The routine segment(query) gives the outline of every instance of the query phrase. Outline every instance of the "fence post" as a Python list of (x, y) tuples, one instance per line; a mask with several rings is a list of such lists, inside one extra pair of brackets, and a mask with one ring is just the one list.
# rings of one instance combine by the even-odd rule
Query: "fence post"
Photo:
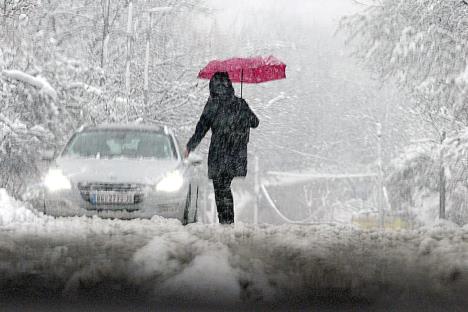
[(205, 182), (204, 189), (204, 194), (203, 199), (204, 209), (203, 213), (204, 219), (204, 223), (208, 223), (211, 222), (211, 217), (210, 212), (211, 214), (210, 205), (210, 199), (209, 195), (210, 193), (208, 189), (208, 183)]
[(254, 159), (254, 191), (255, 195), (254, 210), (253, 222), (254, 224), (258, 224), (258, 200), (260, 188), (259, 169), (259, 157), (256, 155)]
[(214, 194), (213, 192), (211, 197), (210, 195), (211, 211), (211, 222), (212, 224), (217, 223), (216, 217), (217, 215), (217, 208)]
[(446, 186), (445, 171), (443, 157), (443, 148), (442, 144), (446, 137), (446, 132), (444, 131), (443, 130), (442, 134), (440, 150), (440, 161), (439, 192), (439, 218), (441, 219), (445, 219), (446, 193)]
[(377, 192), (378, 198), (378, 207), (380, 215), (380, 228), (384, 230), (385, 224), (385, 220), (383, 202), (383, 180), (382, 157), (382, 126), (380, 122), (376, 122), (377, 130), (377, 148), (378, 160), (377, 158), (378, 166), (378, 194)]

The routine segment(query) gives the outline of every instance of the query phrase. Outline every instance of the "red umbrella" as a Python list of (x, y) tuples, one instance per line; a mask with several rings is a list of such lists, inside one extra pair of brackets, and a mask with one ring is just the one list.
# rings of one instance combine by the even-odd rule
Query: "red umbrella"
[(285, 71), (286, 65), (273, 56), (267, 57), (235, 58), (223, 60), (214, 60), (209, 62), (198, 74), (198, 78), (209, 79), (217, 72), (227, 72), (232, 82), (241, 82), (241, 98), (242, 96), (242, 83), (258, 83), (287, 78), (286, 77)]

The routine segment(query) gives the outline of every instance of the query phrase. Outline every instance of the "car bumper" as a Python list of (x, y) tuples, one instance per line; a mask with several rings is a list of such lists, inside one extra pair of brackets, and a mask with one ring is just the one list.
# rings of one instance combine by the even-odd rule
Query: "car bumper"
[(49, 215), (58, 216), (90, 216), (97, 215), (102, 217), (131, 219), (132, 218), (150, 218), (156, 215), (168, 218), (175, 218), (182, 221), (187, 198), (188, 186), (184, 186), (180, 191), (172, 193), (159, 192), (146, 190), (142, 201), (135, 204), (93, 204), (83, 198), (78, 189), (74, 188), (67, 190), (52, 192), (45, 191), (44, 202), (44, 212)]

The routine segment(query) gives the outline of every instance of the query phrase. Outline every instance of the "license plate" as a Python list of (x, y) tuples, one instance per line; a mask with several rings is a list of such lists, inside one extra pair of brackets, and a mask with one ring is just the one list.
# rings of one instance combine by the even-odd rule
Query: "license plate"
[(90, 194), (90, 202), (93, 204), (134, 204), (134, 195), (133, 193), (111, 192), (95, 192)]

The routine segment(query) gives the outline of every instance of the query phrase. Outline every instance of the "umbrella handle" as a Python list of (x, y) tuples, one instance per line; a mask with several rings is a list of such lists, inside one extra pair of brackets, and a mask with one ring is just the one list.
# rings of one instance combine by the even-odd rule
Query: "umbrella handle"
[(243, 69), (241, 69), (241, 97), (242, 99), (242, 95), (243, 83)]

